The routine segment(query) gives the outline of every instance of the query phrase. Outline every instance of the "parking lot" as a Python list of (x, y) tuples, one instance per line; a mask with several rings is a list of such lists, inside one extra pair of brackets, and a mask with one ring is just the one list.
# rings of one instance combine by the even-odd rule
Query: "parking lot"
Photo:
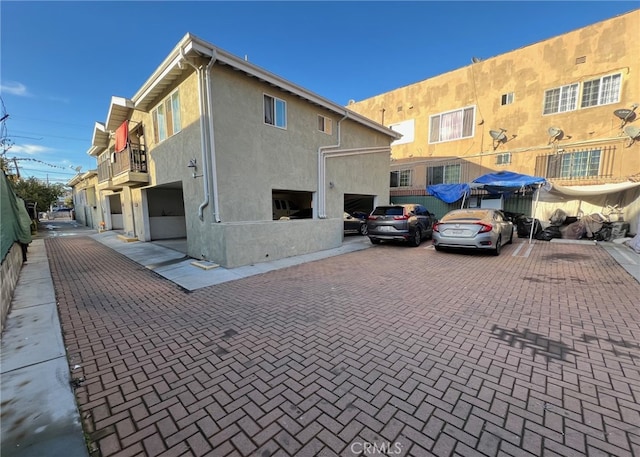
[(65, 342), (77, 385), (76, 394), (89, 439), (103, 455), (269, 456), (282, 455), (515, 456), (640, 455), (640, 285), (601, 246), (518, 240), (504, 248), (500, 256), (436, 252), (429, 241), (416, 248), (387, 244), (189, 292), (88, 237), (59, 237), (46, 240)]

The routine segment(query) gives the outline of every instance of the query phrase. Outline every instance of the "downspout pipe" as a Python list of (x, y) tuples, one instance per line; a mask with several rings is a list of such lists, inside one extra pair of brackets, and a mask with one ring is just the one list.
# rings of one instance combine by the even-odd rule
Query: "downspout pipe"
[(332, 149), (338, 149), (341, 145), (341, 123), (348, 117), (348, 113), (346, 111), (344, 115), (337, 123), (337, 144), (333, 145), (321, 146), (318, 149), (318, 212), (317, 216), (322, 219), (326, 218), (325, 189), (325, 158), (325, 151)]
[[(195, 69), (198, 76), (198, 91), (200, 122), (200, 134), (203, 169), (203, 183), (204, 199), (198, 209), (198, 217), (202, 222), (204, 219), (204, 209), (209, 203), (210, 198), (209, 183), (209, 172), (207, 148), (206, 135), (206, 131), (207, 126), (205, 122), (206, 110), (206, 103), (204, 99), (204, 89), (203, 87), (205, 83), (203, 75), (204, 70), (202, 66), (198, 67), (189, 61), (186, 57), (182, 48), (180, 48), (180, 53), (182, 57), (182, 60)], [(214, 60), (213, 59), (208, 63), (207, 70), (213, 64)]]
[(211, 179), (213, 195), (213, 216), (216, 223), (220, 223), (221, 221), (219, 214), (219, 199), (217, 173), (215, 142), (213, 116), (213, 92), (212, 85), (211, 68), (217, 59), (217, 53), (213, 49), (213, 53), (205, 71), (206, 96), (209, 127), (209, 145), (211, 172)]

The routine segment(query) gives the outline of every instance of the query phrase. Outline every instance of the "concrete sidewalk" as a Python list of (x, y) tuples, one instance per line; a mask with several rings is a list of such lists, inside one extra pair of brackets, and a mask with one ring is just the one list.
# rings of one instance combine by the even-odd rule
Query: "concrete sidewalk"
[(28, 260), (23, 266), (14, 294), (5, 329), (2, 335), (2, 349), (0, 355), (0, 376), (2, 405), (1, 452), (3, 457), (59, 457), (86, 457), (88, 453), (72, 388), (66, 352), (62, 337), (54, 289), (43, 239), (36, 239), (29, 245)]
[(91, 235), (92, 238), (120, 253), (189, 291), (284, 268), (372, 247), (368, 237), (358, 236), (347, 236), (340, 247), (308, 254), (229, 269), (220, 266), (210, 269), (203, 269), (192, 264), (197, 260), (187, 257), (184, 253), (150, 242), (124, 242), (118, 238), (118, 232), (108, 231)]

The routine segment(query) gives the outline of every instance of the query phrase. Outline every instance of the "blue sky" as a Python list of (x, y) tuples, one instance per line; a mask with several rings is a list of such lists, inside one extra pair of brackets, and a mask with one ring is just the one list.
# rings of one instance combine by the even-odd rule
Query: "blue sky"
[(13, 144), (5, 156), (18, 158), (22, 176), (34, 176), (54, 182), (68, 182), (77, 166), (83, 171), (96, 168), (95, 160), (87, 155), (95, 121), (105, 122), (112, 95), (131, 98), (187, 31), (203, 39), (343, 106), (351, 99), (360, 100), (471, 64), (472, 56), (485, 59), (637, 9), (638, 1), (499, 1), (338, 2), (334, 1), (281, 2), (217, 1), (176, 2), (165, 1), (121, 2), (41, 2), (4, 0), (0, 2), (1, 39), (0, 76), (3, 111), (9, 114), (4, 127)]

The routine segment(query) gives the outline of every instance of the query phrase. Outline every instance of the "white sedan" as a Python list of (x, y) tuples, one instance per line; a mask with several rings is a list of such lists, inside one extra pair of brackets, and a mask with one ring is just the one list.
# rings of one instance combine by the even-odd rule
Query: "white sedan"
[(499, 255), (502, 245), (513, 243), (513, 223), (507, 220), (501, 211), (494, 209), (476, 209), (462, 209), (450, 211), (433, 226), (433, 242), (436, 250), (440, 251), (446, 248), (455, 248), (488, 250), (495, 255)]

